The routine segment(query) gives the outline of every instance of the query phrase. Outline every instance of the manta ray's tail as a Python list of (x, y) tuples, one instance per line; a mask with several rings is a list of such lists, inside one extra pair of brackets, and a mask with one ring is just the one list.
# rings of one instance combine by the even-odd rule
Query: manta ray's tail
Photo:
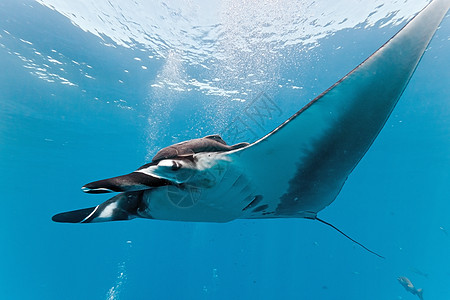
[(369, 252), (381, 258), (385, 259), (385, 257), (367, 248), (367, 247), (353, 239), (346, 234), (335, 226), (321, 219), (316, 216), (315, 220), (317, 220), (322, 223), (333, 228), (334, 229), (353, 242), (357, 244)]
[(84, 223), (103, 222), (121, 220), (129, 220), (137, 217), (137, 210), (142, 198), (143, 191), (136, 192), (132, 192), (122, 193), (114, 197), (95, 207), (88, 208), (66, 212), (57, 214), (52, 217), (52, 220), (56, 222), (69, 223)]

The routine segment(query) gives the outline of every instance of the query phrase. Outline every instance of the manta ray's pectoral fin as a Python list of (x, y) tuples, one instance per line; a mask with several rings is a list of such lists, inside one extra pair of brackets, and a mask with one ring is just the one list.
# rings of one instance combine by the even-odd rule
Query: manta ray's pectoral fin
[(340, 192), (348, 177), (370, 147), (385, 124), (408, 83), (428, 45), (450, 6), (450, 0), (434, 0), (406, 25), (392, 38), (367, 59), (269, 134), (252, 144), (229, 154), (230, 158), (250, 175), (258, 191), (265, 198), (266, 204), (273, 213), (266, 216), (290, 217), (306, 212), (317, 213), (332, 203)]
[(56, 222), (69, 223), (87, 223), (102, 222), (122, 220), (129, 220), (137, 217), (137, 210), (142, 199), (143, 191), (139, 191), (133, 192), (122, 193), (114, 197), (95, 207), (88, 208), (71, 211), (57, 214), (52, 217), (52, 220)]

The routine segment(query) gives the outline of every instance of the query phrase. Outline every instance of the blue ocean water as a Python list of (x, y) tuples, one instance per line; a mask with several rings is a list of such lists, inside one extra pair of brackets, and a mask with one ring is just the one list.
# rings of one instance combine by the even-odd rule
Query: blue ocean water
[(447, 15), (388, 122), (369, 151), (353, 172), (337, 199), (319, 215), (387, 258), (383, 260), (370, 254), (324, 225), (310, 220), (237, 220), (226, 224), (188, 223), (137, 219), (132, 221), (91, 224), (58, 224), (51, 221), (51, 216), (61, 211), (94, 206), (106, 200), (108, 196), (82, 194), (79, 187), (88, 182), (127, 173), (148, 161), (159, 148), (181, 141), (219, 132), (229, 142), (235, 138), (228, 129), (240, 120), (249, 123), (242, 112), (262, 95), (276, 104), (277, 111), (270, 117), (248, 129), (242, 138), (252, 141), (270, 131), (351, 70), (397, 32), (428, 1), (372, 1), (363, 8), (349, 0), (338, 6), (329, 1), (277, 1), (166, 2), (80, 1), (74, 5), (64, 1), (1, 0), (0, 7), (0, 186), (2, 193), (0, 287), (0, 299), (415, 299), (395, 279), (406, 275), (418, 287), (424, 288), (424, 299), (448, 299), (450, 279), (450, 171), (450, 59), (449, 55), (450, 23)]

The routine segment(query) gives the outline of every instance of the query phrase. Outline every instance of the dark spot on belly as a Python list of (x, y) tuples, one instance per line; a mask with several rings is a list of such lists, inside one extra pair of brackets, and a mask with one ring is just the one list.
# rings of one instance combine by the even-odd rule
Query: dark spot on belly
[(254, 199), (241, 211), (244, 211), (251, 208), (255, 207), (260, 203), (263, 198), (261, 195), (258, 195), (254, 197)]
[(259, 212), (264, 210), (268, 208), (268, 205), (266, 204), (264, 205), (262, 205), (257, 207), (252, 211), (255, 212)]

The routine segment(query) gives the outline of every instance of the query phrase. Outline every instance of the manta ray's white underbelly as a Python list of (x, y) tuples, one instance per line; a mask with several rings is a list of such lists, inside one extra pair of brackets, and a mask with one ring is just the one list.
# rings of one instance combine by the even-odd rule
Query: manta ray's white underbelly
[[(232, 158), (221, 154), (200, 154), (196, 157), (197, 161), (197, 171), (189, 178), (178, 185), (169, 185), (147, 190), (144, 193), (141, 206), (138, 211), (139, 217), (169, 220), (206, 222), (226, 222), (240, 218), (310, 217), (314, 219), (316, 211), (308, 211), (307, 207), (297, 206), (295, 209), (280, 213), (278, 209), (281, 197), (285, 194), (289, 184), (289, 179), (296, 172), (294, 163), (283, 167), (277, 164), (263, 163), (268, 159), (262, 156), (258, 159), (259, 163), (252, 166), (244, 164), (236, 157)], [(255, 169), (255, 165), (261, 166)]]
[(227, 222), (239, 218), (243, 215), (245, 209), (255, 198), (255, 190), (248, 178), (242, 171), (237, 168), (232, 167), (228, 162), (219, 160), (215, 167), (211, 168), (205, 173), (200, 174), (201, 178), (193, 178), (187, 182), (178, 186), (172, 185), (160, 187), (145, 191), (143, 197), (144, 206), (138, 212), (141, 217), (170, 220), (206, 222)]

